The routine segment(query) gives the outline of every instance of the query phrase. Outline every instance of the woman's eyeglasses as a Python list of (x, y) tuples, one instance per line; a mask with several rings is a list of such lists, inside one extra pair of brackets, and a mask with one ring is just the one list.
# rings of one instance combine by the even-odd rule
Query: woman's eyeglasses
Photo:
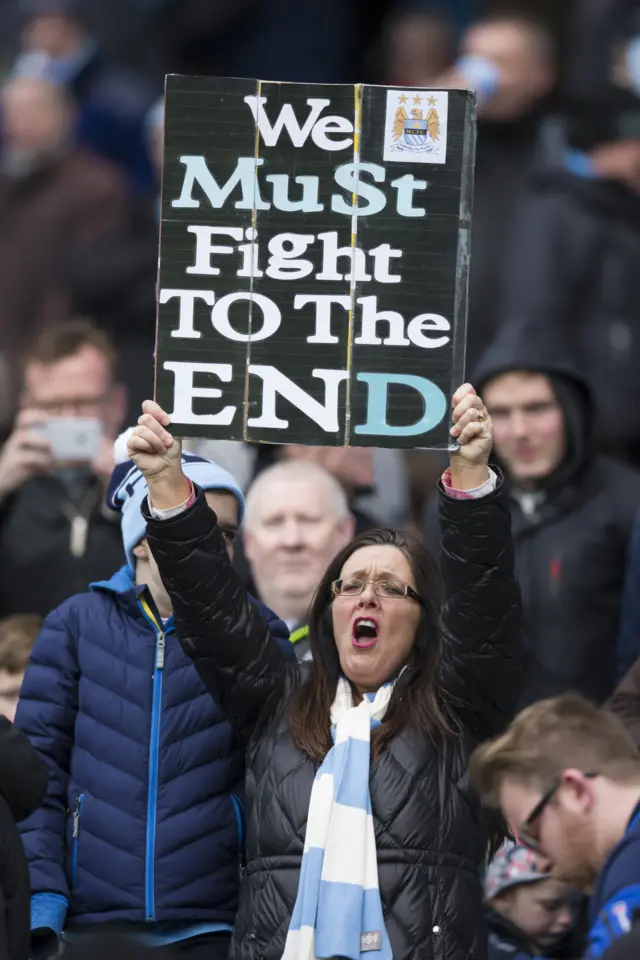
[[(539, 836), (536, 836), (536, 826), (545, 810), (552, 801), (562, 784), (562, 777), (558, 775), (549, 785), (538, 802), (518, 829), (518, 834), (517, 838), (520, 843), (535, 852), (541, 853)], [(599, 776), (598, 772), (588, 772), (583, 775), (590, 780)]]
[(367, 585), (371, 583), (377, 596), (387, 599), (396, 599), (409, 598), (423, 605), (422, 599), (412, 587), (400, 581), (385, 579), (373, 581), (365, 581), (355, 578), (349, 579), (340, 579), (333, 582), (331, 586), (333, 597), (339, 596), (354, 597), (363, 593)]

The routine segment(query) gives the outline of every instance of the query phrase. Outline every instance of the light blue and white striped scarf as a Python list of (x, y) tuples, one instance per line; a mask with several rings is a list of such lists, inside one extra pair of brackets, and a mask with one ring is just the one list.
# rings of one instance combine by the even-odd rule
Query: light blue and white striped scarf
[(337, 957), (353, 960), (392, 960), (392, 952), (384, 921), (378, 885), (377, 859), (369, 787), (371, 729), (379, 725), (387, 709), (394, 684), (385, 684), (375, 695), (369, 694), (354, 708), (351, 685), (341, 677), (331, 711), (332, 732), (334, 744), (316, 775), (312, 789), (298, 892), (282, 960), (320, 960)]

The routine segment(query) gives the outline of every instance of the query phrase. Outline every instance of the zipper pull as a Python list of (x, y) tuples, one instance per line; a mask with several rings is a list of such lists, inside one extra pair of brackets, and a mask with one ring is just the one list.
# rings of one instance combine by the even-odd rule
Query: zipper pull
[(80, 798), (78, 798), (73, 815), (73, 822), (72, 835), (73, 839), (77, 839), (79, 832), (79, 819), (81, 804)]
[(165, 657), (165, 637), (164, 633), (160, 633), (157, 638), (156, 659), (156, 669), (163, 669), (164, 665)]

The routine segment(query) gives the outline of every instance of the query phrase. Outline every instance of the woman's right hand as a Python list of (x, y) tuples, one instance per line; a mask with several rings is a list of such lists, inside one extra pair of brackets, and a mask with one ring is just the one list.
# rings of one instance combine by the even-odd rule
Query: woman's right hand
[(165, 509), (176, 506), (188, 499), (191, 489), (190, 485), (182, 470), (182, 453), (180, 440), (176, 439), (165, 428), (171, 423), (168, 415), (155, 401), (145, 400), (142, 406), (143, 412), (138, 421), (138, 425), (130, 435), (128, 441), (128, 454), (147, 480), (153, 506), (159, 509)]

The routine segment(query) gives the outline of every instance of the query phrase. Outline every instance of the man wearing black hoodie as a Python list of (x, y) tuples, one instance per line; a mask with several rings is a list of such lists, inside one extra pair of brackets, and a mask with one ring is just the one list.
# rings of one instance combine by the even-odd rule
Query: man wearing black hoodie
[[(572, 368), (556, 339), (530, 340), (521, 327), (507, 326), (480, 363), (473, 380), (494, 422), (494, 453), (503, 471), (510, 492), (517, 572), (522, 591), (525, 620), (525, 645), (524, 686), (520, 707), (573, 689), (601, 703), (612, 693), (616, 675), (616, 641), (627, 545), (633, 518), (640, 504), (640, 474), (625, 466), (595, 455), (592, 440), (594, 409), (588, 386)], [(431, 547), (438, 538), (432, 506), (427, 510), (426, 539)]]

